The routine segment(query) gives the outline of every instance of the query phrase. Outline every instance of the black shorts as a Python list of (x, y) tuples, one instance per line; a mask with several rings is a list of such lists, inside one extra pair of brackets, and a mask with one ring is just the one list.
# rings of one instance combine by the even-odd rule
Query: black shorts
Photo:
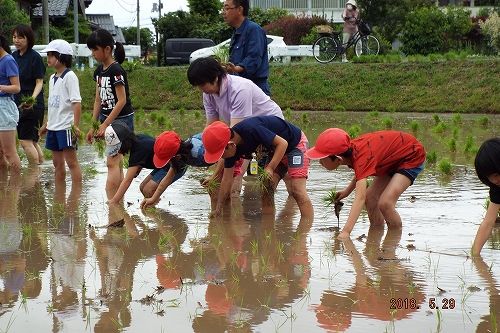
[(39, 128), (43, 125), (44, 113), (44, 109), (35, 108), (28, 110), (24, 110), (20, 112), (20, 116), (17, 128), (18, 136), (19, 140), (31, 140), (37, 142), (39, 141), (39, 137), (38, 132)]

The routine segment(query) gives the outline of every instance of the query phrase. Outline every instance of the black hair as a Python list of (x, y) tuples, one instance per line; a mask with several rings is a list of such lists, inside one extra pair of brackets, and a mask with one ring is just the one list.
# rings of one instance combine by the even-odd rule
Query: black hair
[(243, 16), (247, 17), (249, 13), (249, 9), (250, 5), (249, 4), (249, 0), (233, 0), (233, 4), (235, 7), (239, 7), (239, 6), (243, 7)]
[(199, 58), (192, 62), (189, 67), (187, 72), (187, 76), (189, 81), (192, 86), (199, 86), (208, 83), (214, 83), (218, 77), (220, 83), (222, 79), (227, 73), (221, 65), (215, 58), (211, 57), (206, 58)]
[(104, 48), (108, 46), (114, 51), (113, 55), (115, 60), (120, 64), (124, 62), (125, 58), (125, 51), (122, 43), (118, 42), (115, 42), (113, 37), (110, 32), (104, 29), (97, 29), (91, 33), (91, 34), (87, 39), (87, 45), (89, 49), (94, 50), (98, 47)]
[(8, 54), (11, 54), (11, 51), (10, 46), (6, 39), (3, 35), (0, 35), (0, 47), (5, 50)]
[(35, 43), (35, 40), (34, 33), (31, 27), (27, 25), (23, 24), (19, 24), (12, 30), (12, 34), (17, 34), (18, 36), (26, 38), (28, 43), (27, 42), (28, 49), (32, 49)]
[(496, 186), (488, 180), (489, 176), (495, 173), (500, 173), (500, 137), (496, 137), (487, 140), (481, 145), (476, 155), (474, 164), (477, 175), (481, 182), (490, 187)]
[(191, 139), (187, 139), (181, 141), (178, 151), (177, 151), (176, 155), (181, 155), (182, 157), (187, 156), (188, 156), (191, 154), (191, 150), (193, 147), (193, 143), (192, 145)]
[(351, 149), (353, 148), (348, 148), (346, 151), (337, 155), (331, 155), (329, 156), (332, 161), (335, 161), (338, 157), (339, 156), (346, 158), (348, 158), (352, 157), (353, 150)]
[(72, 56), (70, 55), (65, 54), (61, 54), (58, 52), (53, 51), (49, 51), (48, 53), (47, 51), (47, 55), (51, 55), (55, 57), (57, 60), (68, 68), (71, 68), (72, 64)]
[(136, 135), (132, 132), (131, 132), (122, 140), (121, 141), (121, 146), (119, 152), (120, 154), (124, 155), (130, 152), (132, 147), (136, 146), (138, 141)]

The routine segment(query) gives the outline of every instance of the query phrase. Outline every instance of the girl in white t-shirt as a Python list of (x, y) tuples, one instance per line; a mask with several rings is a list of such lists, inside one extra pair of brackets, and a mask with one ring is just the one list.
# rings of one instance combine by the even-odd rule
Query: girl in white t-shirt
[(81, 171), (76, 152), (77, 146), (77, 140), (80, 135), (79, 125), (81, 110), (81, 99), (78, 79), (74, 72), (70, 70), (73, 52), (69, 43), (63, 40), (54, 40), (49, 43), (44, 51), (47, 52), (47, 63), (49, 67), (53, 67), (57, 72), (50, 76), (49, 86), (48, 109), (48, 121), (40, 129), (40, 136), (47, 134), (45, 147), (52, 151), (53, 164), (55, 168), (55, 176), (56, 182), (65, 180), (66, 173), (65, 166), (66, 162), (70, 171), (73, 184), (81, 183), (82, 179)]

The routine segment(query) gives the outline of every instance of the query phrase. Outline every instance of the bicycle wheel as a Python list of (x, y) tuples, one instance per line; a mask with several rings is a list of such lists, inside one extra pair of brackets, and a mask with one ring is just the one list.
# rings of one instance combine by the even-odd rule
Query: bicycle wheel
[(316, 60), (321, 63), (328, 63), (332, 61), (336, 57), (338, 45), (334, 38), (327, 36), (323, 36), (318, 39), (313, 45), (313, 54)]
[(359, 38), (355, 46), (355, 52), (358, 57), (362, 55), (376, 55), (379, 53), (380, 47), (379, 40), (378, 42), (377, 38), (371, 35), (367, 35)]

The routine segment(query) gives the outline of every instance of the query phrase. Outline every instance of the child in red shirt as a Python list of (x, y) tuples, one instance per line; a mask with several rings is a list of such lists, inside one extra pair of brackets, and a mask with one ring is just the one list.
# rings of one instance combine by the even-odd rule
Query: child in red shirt
[[(364, 206), (366, 206), (371, 225), (383, 225), (384, 221), (392, 228), (398, 228), (402, 226), (401, 218), (395, 208), (396, 203), (401, 194), (411, 185), (417, 176), (423, 169), (425, 158), (425, 151), (423, 145), (414, 137), (410, 134), (398, 131), (381, 131), (364, 134), (357, 138), (352, 140), (344, 130), (337, 128), (330, 128), (321, 133), (316, 142), (316, 146), (307, 151), (306, 156), (312, 159), (319, 159), (322, 166), (328, 170), (334, 170), (340, 165), (346, 165), (354, 170), (355, 176), (348, 186), (337, 194), (336, 200), (338, 201), (346, 197), (355, 189), (355, 197), (346, 223), (338, 238), (345, 239), (349, 236)], [(376, 176), (373, 182), (367, 189), (367, 180), (368, 176)]]

